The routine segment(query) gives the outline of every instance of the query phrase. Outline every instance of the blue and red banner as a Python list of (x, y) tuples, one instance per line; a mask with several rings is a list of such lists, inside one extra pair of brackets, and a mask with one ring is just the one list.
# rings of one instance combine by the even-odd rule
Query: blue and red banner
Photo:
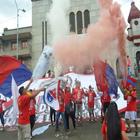
[(118, 88), (119, 84), (115, 75), (114, 71), (110, 65), (108, 64), (106, 64), (106, 77), (108, 85), (108, 88), (109, 94), (114, 94), (117, 98), (118, 93), (117, 95), (118, 91)]
[(12, 74), (15, 80), (17, 85), (19, 85), (25, 82), (25, 81), (30, 79), (32, 75), (31, 71), (23, 64), (18, 60), (13, 57), (9, 56), (0, 56), (0, 94), (1, 92), (4, 96), (9, 97), (11, 97), (12, 96), (11, 91), (12, 76), (11, 76)]
[(117, 97), (118, 88), (119, 84), (118, 83), (115, 75), (113, 70), (110, 65), (100, 60), (98, 60), (94, 65), (94, 70), (95, 78), (97, 86), (98, 89), (109, 94), (111, 95), (111, 94), (116, 96)]

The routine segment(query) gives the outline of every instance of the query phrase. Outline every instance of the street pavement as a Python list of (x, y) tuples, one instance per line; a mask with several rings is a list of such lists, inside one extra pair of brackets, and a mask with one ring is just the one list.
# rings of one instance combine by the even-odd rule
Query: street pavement
[[(63, 133), (63, 129), (64, 128), (60, 127), (60, 132), (58, 133), (55, 132), (55, 126), (50, 126), (48, 130), (44, 132), (44, 133), (37, 136), (35, 136), (31, 139), (36, 140), (102, 140), (102, 136), (100, 131), (101, 127), (101, 123), (99, 122), (84, 122), (83, 124), (79, 126), (75, 129), (72, 128), (72, 126), (70, 126), (71, 133), (69, 134), (67, 134)], [(8, 128), (4, 131), (0, 131), (0, 140), (17, 140), (17, 131), (9, 131), (12, 130)], [(130, 138), (130, 140), (140, 140), (140, 131), (138, 137), (134, 137), (134, 134), (129, 134)], [(36, 124), (35, 128), (36, 126), (36, 128), (46, 125), (44, 124)], [(56, 138), (56, 134), (59, 134), (58, 138), (57, 136)]]

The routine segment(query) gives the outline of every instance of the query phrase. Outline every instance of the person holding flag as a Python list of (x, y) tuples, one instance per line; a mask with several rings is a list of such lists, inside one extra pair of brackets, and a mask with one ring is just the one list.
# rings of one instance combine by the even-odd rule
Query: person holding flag
[[(32, 136), (32, 131), (35, 124), (36, 116), (36, 109), (35, 104), (36, 106), (36, 102), (35, 98), (32, 98), (30, 101), (29, 114), (30, 112), (30, 120), (31, 134), (31, 138)], [(30, 94), (33, 94), (34, 90), (28, 90), (32, 93)]]
[(67, 131), (70, 132), (69, 129), (69, 117), (71, 117), (72, 122), (74, 130), (76, 128), (75, 115), (74, 108), (75, 110), (74, 102), (72, 100), (71, 90), (70, 86), (67, 85), (65, 89), (65, 94), (64, 98), (65, 106), (65, 115), (66, 123)]
[[(63, 89), (60, 88), (62, 87), (58, 87), (58, 98), (59, 106), (59, 110), (57, 110), (56, 121), (56, 132), (60, 131), (59, 130), (59, 122), (60, 114), (62, 117), (64, 126), (64, 130), (66, 130), (66, 125), (65, 114), (65, 110), (64, 97), (64, 93)], [(56, 135), (57, 137), (57, 134)]]
[(138, 127), (136, 119), (137, 119), (137, 105), (136, 100), (137, 96), (136, 95), (136, 91), (135, 87), (134, 87), (131, 85), (129, 85), (129, 92), (128, 89), (126, 93), (125, 91), (124, 99), (127, 100), (127, 106), (125, 114), (126, 124), (127, 122), (128, 127), (127, 131), (128, 133), (131, 132), (130, 121), (131, 119), (134, 123), (135, 129), (135, 136), (138, 136)]
[(33, 81), (32, 79), (31, 79), (26, 87), (23, 86), (19, 88), (19, 92), (20, 96), (18, 98), (18, 107), (19, 111), (18, 122), (18, 140), (29, 140), (31, 139), (31, 135), (30, 120), (30, 111), (29, 113), (30, 103), (31, 99), (36, 97), (41, 91), (44, 91), (44, 88), (42, 88), (37, 90), (33, 90), (35, 91), (31, 94), (28, 90), (29, 87)]

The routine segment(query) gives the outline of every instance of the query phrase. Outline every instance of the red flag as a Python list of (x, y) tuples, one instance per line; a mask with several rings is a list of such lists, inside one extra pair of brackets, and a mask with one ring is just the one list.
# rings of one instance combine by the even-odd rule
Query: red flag
[(102, 91), (107, 92), (108, 90), (108, 86), (106, 78), (106, 63), (105, 63), (102, 61), (98, 60), (98, 62), (97, 60), (95, 64), (94, 62), (94, 70), (95, 78), (97, 86), (98, 89)]
[(14, 58), (15, 57), (7, 56), (0, 56), (0, 68), (1, 66), (0, 71), (0, 76), (1, 74), (0, 79), (0, 84), (3, 83), (3, 82), (6, 78), (11, 72), (12, 71), (17, 68), (21, 65), (21, 62)]

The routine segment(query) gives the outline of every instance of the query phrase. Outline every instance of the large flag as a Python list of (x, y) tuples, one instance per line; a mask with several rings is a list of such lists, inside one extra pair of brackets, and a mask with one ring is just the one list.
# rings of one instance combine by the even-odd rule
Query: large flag
[(111, 95), (115, 95), (117, 98), (118, 86), (119, 86), (115, 75), (113, 70), (110, 65), (102, 61), (98, 60), (94, 65), (94, 70), (95, 78), (97, 85), (98, 89), (99, 87), (101, 91), (109, 93)]
[(98, 62), (97, 60), (95, 64), (94, 62), (94, 70), (95, 78), (98, 90), (99, 88), (100, 90), (105, 92), (108, 93), (108, 86), (106, 76), (106, 63), (105, 63), (102, 61), (98, 60)]
[(41, 54), (39, 59), (35, 67), (33, 73), (33, 77), (32, 75), (33, 79), (37, 79), (41, 78), (45, 75), (46, 71), (48, 71), (52, 58), (52, 56), (53, 48), (48, 46), (45, 46), (42, 53)]
[(19, 113), (18, 106), (17, 100), (19, 95), (18, 91), (18, 87), (13, 76), (12, 77), (12, 81), (11, 88), (13, 100), (13, 110), (12, 119), (14, 121), (12, 121), (14, 125), (15, 120), (16, 122), (18, 111)]
[(130, 76), (128, 76), (127, 79), (127, 86), (132, 85), (134, 87), (136, 87), (136, 82), (138, 81), (134, 78)]
[(106, 64), (106, 77), (108, 85), (108, 90), (110, 95), (113, 94), (114, 94), (116, 98), (118, 94), (117, 95), (118, 91), (118, 86), (119, 86), (118, 82), (114, 73), (114, 71), (109, 64)]
[(9, 56), (0, 56), (0, 68), (1, 66), (0, 71), (0, 94), (1, 92), (4, 96), (9, 97), (11, 97), (12, 96), (11, 89), (12, 78), (11, 75), (12, 74), (17, 84), (17, 86), (18, 86), (23, 83), (27, 80), (31, 78), (32, 74), (30, 70), (23, 64), (18, 60), (13, 57)]

